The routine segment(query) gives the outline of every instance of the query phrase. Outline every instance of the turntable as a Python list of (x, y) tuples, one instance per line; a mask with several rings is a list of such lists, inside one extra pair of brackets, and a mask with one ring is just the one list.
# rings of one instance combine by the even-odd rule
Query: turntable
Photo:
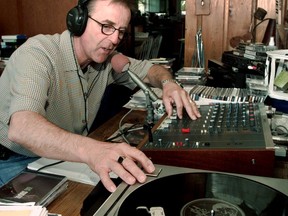
[(83, 215), (131, 216), (145, 215), (166, 216), (194, 216), (213, 216), (244, 216), (265, 215), (278, 216), (288, 215), (288, 180), (265, 177), (226, 173), (222, 172), (216, 172), (164, 165), (156, 165), (158, 172), (153, 176), (148, 176), (147, 182), (143, 184), (137, 184), (130, 186), (122, 182), (118, 185), (117, 190), (113, 193), (101, 204), (96, 200), (100, 197), (99, 190), (93, 196), (93, 191), (85, 200), (82, 210), (89, 201), (95, 204)]

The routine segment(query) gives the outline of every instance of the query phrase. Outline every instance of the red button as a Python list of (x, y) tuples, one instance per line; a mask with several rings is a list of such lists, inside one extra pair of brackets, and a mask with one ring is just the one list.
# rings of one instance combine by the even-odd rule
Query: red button
[(182, 133), (190, 133), (190, 128), (182, 128), (181, 132), (182, 130)]

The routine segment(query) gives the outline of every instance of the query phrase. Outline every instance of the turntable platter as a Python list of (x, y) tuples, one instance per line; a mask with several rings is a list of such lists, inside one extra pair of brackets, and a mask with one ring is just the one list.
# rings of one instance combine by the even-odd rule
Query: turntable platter
[(203, 198), (205, 199), (197, 199), (190, 202), (185, 205), (181, 210), (181, 216), (188, 216), (207, 215), (218, 215), (241, 216), (245, 216), (245, 213), (237, 206), (219, 199)]
[(162, 165), (156, 164), (156, 169), (163, 170), (154, 176), (148, 176), (147, 180), (144, 184), (137, 183), (134, 185), (130, 186), (123, 182), (118, 185), (117, 190), (113, 193), (99, 206), (98, 198), (102, 198), (98, 187), (87, 199), (85, 203), (96, 203), (87, 211), (83, 212), (82, 216), (96, 216), (100, 215), (115, 216), (148, 216), (152, 215), (179, 216), (207, 216), (260, 216), (288, 216), (288, 179), (281, 179), (247, 175), (226, 173), (172, 166)]
[(151, 215), (146, 211), (140, 210), (139, 206), (144, 206), (148, 209), (159, 206), (163, 208), (166, 216), (188, 215), (191, 216), (213, 215), (218, 216), (235, 216), (274, 215), (283, 215), (288, 210), (287, 206), (288, 200), (287, 196), (263, 184), (244, 178), (236, 176), (217, 173), (186, 173), (168, 176), (152, 181), (147, 184), (142, 185), (128, 195), (120, 205), (117, 216), (138, 215)]

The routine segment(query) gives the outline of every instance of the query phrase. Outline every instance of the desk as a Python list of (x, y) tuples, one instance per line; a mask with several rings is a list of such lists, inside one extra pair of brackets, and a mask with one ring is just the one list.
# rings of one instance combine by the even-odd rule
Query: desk
[(49, 204), (47, 208), (50, 213), (55, 213), (62, 214), (62, 216), (78, 216), (80, 215), (80, 211), (82, 207), (82, 203), (92, 190), (93, 190), (94, 186), (76, 182), (70, 181), (68, 183), (68, 189), (51, 203)]
[[(94, 186), (76, 182), (70, 181), (69, 180), (68, 189), (50, 204), (49, 204), (47, 208), (49, 212), (62, 214), (62, 216), (80, 216), (80, 211), (82, 207), (83, 202), (90, 193), (93, 190)], [(118, 124), (121, 119), (129, 110), (124, 107), (119, 113), (110, 119), (90, 134), (89, 137), (99, 140), (105, 140), (111, 136), (118, 128)], [(145, 111), (133, 111), (123, 120), (123, 125), (125, 122), (134, 123), (143, 123), (145, 119)]]
[[(68, 190), (59, 197), (52, 202), (47, 208), (51, 212), (59, 213), (65, 216), (80, 216), (80, 211), (82, 207), (83, 202), (90, 193), (94, 188), (94, 186), (73, 182), (69, 182)], [(104, 140), (110, 137), (118, 128), (118, 124), (123, 115), (125, 115), (129, 110), (124, 108), (120, 112), (105, 123), (89, 135), (91, 138), (99, 140)], [(275, 173), (274, 177), (281, 178), (288, 178), (287, 172), (288, 166), (287, 158), (283, 158), (279, 159), (276, 158), (275, 169)], [(132, 111), (123, 121), (123, 125), (125, 122), (134, 123), (143, 123), (145, 119), (146, 112), (140, 111)]]

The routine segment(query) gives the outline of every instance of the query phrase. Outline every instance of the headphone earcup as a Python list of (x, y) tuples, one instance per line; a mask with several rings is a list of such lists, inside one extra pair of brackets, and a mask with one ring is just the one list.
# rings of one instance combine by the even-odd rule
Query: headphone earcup
[(88, 10), (86, 6), (82, 7), (83, 6), (79, 5), (70, 10), (67, 14), (66, 19), (66, 24), (68, 29), (72, 34), (76, 36), (80, 36), (84, 33), (86, 26), (88, 18)]

